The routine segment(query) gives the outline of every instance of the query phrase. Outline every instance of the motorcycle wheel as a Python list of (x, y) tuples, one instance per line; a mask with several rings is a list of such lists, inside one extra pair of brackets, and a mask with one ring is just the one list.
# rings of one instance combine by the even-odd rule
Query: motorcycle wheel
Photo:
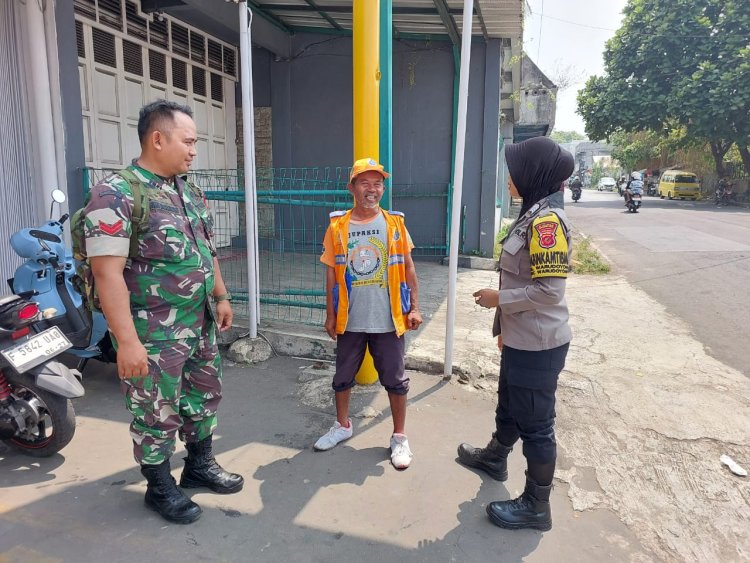
[(5, 441), (20, 452), (33, 457), (49, 457), (61, 450), (72, 440), (75, 432), (75, 414), (71, 401), (40, 388), (27, 378), (18, 375), (8, 370), (4, 370), (5, 377), (11, 388), (12, 395), (17, 401), (34, 402), (40, 415), (39, 420), (32, 428), (28, 428), (24, 434)]

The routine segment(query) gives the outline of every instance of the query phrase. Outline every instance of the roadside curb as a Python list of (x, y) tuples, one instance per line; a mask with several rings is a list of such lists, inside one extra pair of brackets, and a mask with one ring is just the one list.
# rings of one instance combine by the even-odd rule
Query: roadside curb
[[(258, 332), (258, 338), (252, 339), (246, 336), (237, 339), (229, 346), (228, 357), (231, 361), (250, 365), (267, 360), (259, 351), (269, 346), (274, 355), (316, 360), (335, 361), (337, 343), (333, 341), (320, 329), (314, 327), (290, 323), (274, 322), (264, 324)], [(436, 375), (443, 375), (443, 361), (413, 353), (419, 346), (411, 346), (413, 338), (408, 334), (405, 361), (405, 369)], [(455, 365), (452, 370), (454, 375), (464, 380), (468, 380), (474, 371), (471, 366)]]
[(585, 233), (584, 231), (578, 229), (574, 229), (581, 237), (589, 241), (589, 243), (594, 250), (601, 255), (601, 256), (611, 267), (615, 264), (600, 247), (595, 243), (593, 238)]

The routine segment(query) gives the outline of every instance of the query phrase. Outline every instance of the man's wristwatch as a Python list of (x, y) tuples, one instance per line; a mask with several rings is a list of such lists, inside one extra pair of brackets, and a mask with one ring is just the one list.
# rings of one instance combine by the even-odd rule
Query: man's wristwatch
[(215, 303), (217, 303), (223, 301), (229, 301), (233, 300), (231, 294), (229, 292), (219, 295), (213, 297)]

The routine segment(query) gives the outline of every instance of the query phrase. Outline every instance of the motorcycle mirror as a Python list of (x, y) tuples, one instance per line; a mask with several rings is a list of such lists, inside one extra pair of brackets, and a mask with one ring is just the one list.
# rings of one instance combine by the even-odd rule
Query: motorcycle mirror
[(62, 190), (58, 189), (54, 189), (51, 194), (53, 201), (60, 204), (65, 202), (66, 200), (66, 196), (65, 194)]

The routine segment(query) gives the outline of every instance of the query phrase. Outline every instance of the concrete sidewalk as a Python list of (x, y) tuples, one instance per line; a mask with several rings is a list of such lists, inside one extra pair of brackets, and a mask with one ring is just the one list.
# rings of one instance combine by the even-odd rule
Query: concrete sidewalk
[[(559, 381), (557, 431), (562, 461), (556, 475), (557, 483), (565, 483), (570, 504), (580, 515), (595, 507), (610, 510), (635, 533), (642, 546), (660, 560), (693, 561), (732, 561), (750, 559), (750, 480), (734, 476), (718, 460), (725, 453), (750, 470), (750, 369), (743, 374), (710, 357), (686, 325), (645, 293), (617, 275), (596, 277), (571, 275), (567, 292), (574, 337), (566, 368)], [(453, 381), (494, 399), (500, 355), (490, 332), (494, 312), (477, 306), (471, 294), (481, 287), (497, 287), (497, 274), (487, 270), (458, 270)], [(417, 263), (420, 286), (420, 303), (426, 322), (417, 333), (408, 333), (407, 367), (431, 374), (443, 374), (447, 284), (447, 267), (435, 264)], [(296, 329), (292, 338), (272, 326), (265, 334), (276, 348), (291, 353), (305, 342), (305, 353), (332, 358), (333, 345), (321, 329)], [(480, 428), (491, 426), (492, 408), (487, 412), (470, 414)]]
[[(407, 427), (415, 457), (412, 467), (400, 473), (389, 464), (387, 447), (391, 428), (386, 396), (379, 386), (355, 387), (352, 412), (356, 413), (354, 438), (329, 452), (312, 452), (312, 444), (333, 422), (329, 362), (278, 357), (248, 368), (226, 360), (225, 391), (216, 450), (223, 465), (246, 476), (246, 487), (239, 495), (221, 496), (199, 492), (193, 497), (205, 508), (203, 518), (191, 526), (170, 525), (143, 507), (145, 484), (131, 457), (126, 415), (112, 366), (93, 365), (85, 373), (87, 396), (76, 402), (79, 426), (74, 441), (56, 457), (37, 461), (8, 451), (0, 453), (0, 561), (127, 561), (153, 559), (168, 561), (603, 561), (742, 561), (750, 554), (750, 481), (734, 476), (718, 461), (726, 452), (747, 469), (750, 465), (750, 385), (747, 377), (712, 359), (678, 319), (669, 316), (659, 304), (617, 276), (571, 277), (567, 291), (575, 337), (558, 392), (557, 427), (560, 455), (553, 496), (553, 528), (551, 532), (505, 531), (490, 524), (483, 511), (489, 501), (514, 497), (522, 490), (524, 462), (519, 445), (510, 457), (510, 479), (503, 485), (455, 463), (457, 443), (485, 444), (492, 432), (498, 353), (489, 329), (493, 313), (474, 306), (471, 291), (498, 283), (493, 271), (460, 271), (456, 323), (456, 363), (464, 377), (449, 382), (428, 373), (413, 371)], [(421, 304), (427, 321), (409, 345), (409, 362), (442, 372), (447, 267), (418, 264), (422, 287)], [(182, 469), (181, 449), (173, 459), (174, 475)]]
[[(0, 519), (0, 561), (11, 562), (254, 561), (272, 562), (347, 561), (588, 561), (649, 559), (633, 534), (606, 508), (574, 512), (561, 485), (554, 490), (554, 528), (550, 533), (504, 531), (492, 525), (484, 514), (487, 502), (518, 495), (523, 487), (523, 460), (519, 450), (511, 455), (511, 477), (504, 485), (457, 465), (454, 452), (459, 441), (485, 442), (492, 428), (493, 396), (469, 391), (466, 386), (413, 372), (408, 426), (415, 459), (410, 469), (399, 473), (390, 465), (388, 448), (391, 426), (386, 395), (376, 386), (358, 387), (353, 395), (355, 436), (328, 452), (313, 452), (311, 445), (332, 424), (333, 408), (330, 389), (330, 365), (276, 357), (256, 367), (228, 366), (216, 447), (221, 464), (245, 475), (247, 485), (240, 494), (222, 496), (199, 491), (191, 495), (205, 509), (201, 520), (190, 526), (171, 525), (143, 507), (145, 484), (131, 456), (128, 424), (112, 365), (87, 376), (87, 397), (77, 402), (78, 428), (74, 441), (58, 456), (38, 461), (7, 451), (0, 457), (0, 485), (3, 489)], [(173, 458), (174, 476), (180, 478), (182, 447)]]

